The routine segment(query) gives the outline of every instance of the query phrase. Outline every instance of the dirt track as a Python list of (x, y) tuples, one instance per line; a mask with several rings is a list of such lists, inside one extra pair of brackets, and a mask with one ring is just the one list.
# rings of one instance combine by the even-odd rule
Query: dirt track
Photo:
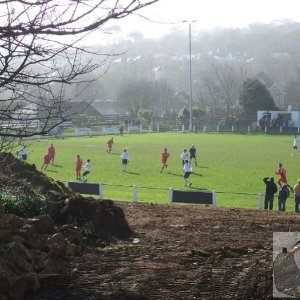
[(272, 231), (300, 231), (300, 216), (293, 214), (252, 210), (228, 209), (206, 207), (180, 206), (170, 207), (166, 205), (155, 205), (118, 202), (117, 204), (123, 208), (129, 223), (136, 233), (135, 239), (121, 242), (116, 246), (107, 248), (100, 252), (90, 252), (80, 257), (74, 257), (69, 263), (68, 274), (63, 282), (46, 287), (37, 295), (27, 299), (62, 299), (66, 300), (83, 299), (235, 299), (272, 299)]

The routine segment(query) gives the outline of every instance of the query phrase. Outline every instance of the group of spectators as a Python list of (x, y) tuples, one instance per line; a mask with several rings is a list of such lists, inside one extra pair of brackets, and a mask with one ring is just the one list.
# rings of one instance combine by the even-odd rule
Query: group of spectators
[(291, 193), (294, 193), (295, 208), (295, 212), (300, 213), (300, 178), (297, 182), (294, 187), (290, 186), (287, 181), (286, 171), (280, 162), (277, 169), (274, 173), (280, 177), (277, 182), (279, 186), (279, 189), (273, 177), (267, 177), (263, 178), (263, 182), (265, 183), (266, 187), (264, 205), (264, 209), (269, 210), (273, 210), (274, 195), (278, 192), (278, 211), (286, 211), (286, 202)]

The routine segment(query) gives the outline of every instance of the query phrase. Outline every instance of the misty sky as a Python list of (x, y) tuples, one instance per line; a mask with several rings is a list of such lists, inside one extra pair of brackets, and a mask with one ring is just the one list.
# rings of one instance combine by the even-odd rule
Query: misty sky
[(126, 33), (136, 31), (142, 32), (144, 36), (152, 38), (159, 37), (169, 32), (170, 28), (175, 26), (185, 28), (186, 24), (182, 23), (183, 20), (196, 20), (197, 22), (192, 25), (194, 29), (207, 29), (217, 27), (245, 27), (249, 24), (258, 23), (269, 23), (275, 20), (289, 19), (300, 22), (300, 16), (299, 12), (300, 0), (251, 0), (247, 1), (243, 0), (209, 0), (205, 1), (201, 0), (159, 0), (158, 2), (140, 11), (142, 15), (151, 20), (149, 21), (135, 16), (131, 16), (117, 23)]

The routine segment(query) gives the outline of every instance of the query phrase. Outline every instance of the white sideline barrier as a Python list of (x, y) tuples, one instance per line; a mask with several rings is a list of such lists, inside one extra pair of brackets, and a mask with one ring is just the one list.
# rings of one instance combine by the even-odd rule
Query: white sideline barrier
[(133, 132), (140, 132), (141, 134), (142, 130), (142, 126), (128, 126), (128, 133)]
[(76, 193), (94, 195), (98, 195), (100, 199), (103, 199), (104, 193), (103, 187), (102, 183), (97, 183), (79, 182), (67, 181), (66, 184), (66, 186)]
[[(174, 190), (173, 188), (169, 188), (169, 204), (172, 205), (175, 203), (179, 203), (212, 205), (213, 207), (217, 207), (217, 196), (216, 191), (212, 191), (192, 190)], [(66, 186), (70, 188), (75, 192), (82, 194), (98, 195), (100, 199), (104, 199), (104, 185), (106, 184), (101, 183), (75, 182), (71, 181), (67, 181)], [(132, 202), (138, 203), (138, 186), (132, 184)], [(263, 201), (263, 194), (258, 192), (258, 210), (264, 210)]]
[(263, 200), (262, 193), (259, 193), (258, 196), (258, 209), (262, 210), (263, 208)]
[(91, 128), (75, 128), (75, 134), (76, 136), (91, 135), (92, 131), (91, 132)]
[(105, 134), (117, 134), (118, 132), (117, 128), (113, 127), (103, 127), (102, 129), (102, 133)]
[(199, 204), (212, 205), (213, 207), (217, 207), (216, 193), (215, 191), (209, 192), (211, 191), (191, 190), (174, 190), (171, 188), (169, 188), (169, 202), (171, 206), (175, 203)]

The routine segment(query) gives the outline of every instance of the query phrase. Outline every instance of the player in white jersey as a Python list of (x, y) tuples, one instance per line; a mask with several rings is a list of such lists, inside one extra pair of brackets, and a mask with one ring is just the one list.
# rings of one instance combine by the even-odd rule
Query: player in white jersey
[(120, 156), (120, 157), (122, 160), (122, 166), (123, 172), (126, 172), (127, 168), (127, 165), (129, 161), (129, 155), (126, 149), (124, 149)]
[(292, 155), (295, 155), (297, 151), (298, 147), (298, 139), (297, 135), (295, 135), (293, 141), (293, 150)]
[(182, 160), (182, 167), (183, 165), (184, 167), (185, 161), (190, 161), (190, 155), (189, 150), (188, 152), (186, 148), (184, 148), (182, 154), (181, 153), (180, 157)]
[(184, 185), (187, 186), (191, 187), (192, 183), (191, 183), (189, 178), (191, 173), (192, 173), (192, 168), (191, 164), (189, 160), (186, 160), (183, 167), (184, 175)]
[(87, 180), (87, 175), (90, 173), (91, 169), (91, 163), (89, 159), (88, 158), (84, 168), (84, 173), (82, 174), (82, 178), (85, 183)]

